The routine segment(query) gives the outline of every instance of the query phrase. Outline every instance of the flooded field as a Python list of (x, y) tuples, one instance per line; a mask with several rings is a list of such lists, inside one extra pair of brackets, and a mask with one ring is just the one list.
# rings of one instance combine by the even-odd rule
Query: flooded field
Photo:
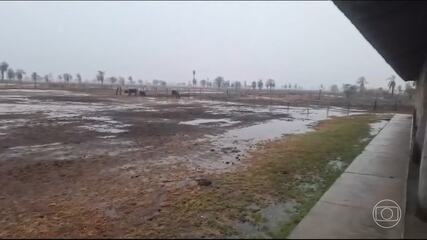
[[(190, 98), (177, 99), (131, 98), (111, 98), (92, 96), (88, 94), (57, 90), (6, 89), (0, 91), (0, 159), (4, 161), (13, 160), (22, 162), (21, 158), (53, 160), (60, 159), (76, 160), (90, 156), (117, 155), (131, 155), (144, 149), (155, 151), (165, 145), (187, 141), (186, 145), (196, 145), (195, 150), (172, 152), (162, 162), (186, 162), (191, 167), (211, 170), (226, 169), (239, 162), (247, 151), (257, 143), (291, 134), (303, 133), (311, 130), (314, 124), (329, 117), (360, 113), (337, 108), (332, 109), (300, 108), (281, 106), (270, 106), (229, 102), (199, 100)], [(173, 161), (170, 156), (176, 156)]]
[[(85, 236), (108, 232), (108, 236), (115, 236), (114, 232), (107, 231), (109, 225), (119, 222), (124, 215), (135, 227), (148, 221), (158, 214), (170, 195), (177, 189), (200, 184), (200, 179), (207, 174), (235, 171), (247, 165), (245, 155), (258, 144), (287, 136), (311, 131), (319, 121), (336, 116), (343, 116), (365, 113), (361, 111), (349, 111), (338, 108), (309, 108), (248, 104), (224, 101), (210, 101), (193, 98), (182, 98), (118, 97), (58, 90), (1, 89), (0, 94), (0, 183), (3, 187), (0, 196), (0, 208), (2, 223), (0, 236), (14, 236), (19, 229), (21, 236), (31, 236), (31, 231), (39, 231), (39, 236), (53, 237), (65, 230), (67, 236)], [(85, 225), (85, 221), (98, 221), (101, 227), (90, 232), (80, 229)], [(372, 134), (376, 134), (388, 121), (384, 121), (372, 126)], [(66, 224), (59, 219), (68, 218)], [(38, 226), (50, 226), (44, 230)]]

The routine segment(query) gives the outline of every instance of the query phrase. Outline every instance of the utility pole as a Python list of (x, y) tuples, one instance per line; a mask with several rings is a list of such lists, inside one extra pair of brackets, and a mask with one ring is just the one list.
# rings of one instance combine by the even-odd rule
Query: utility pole
[(193, 82), (193, 88), (194, 86), (196, 81), (195, 76), (196, 72), (197, 71), (193, 70), (193, 79), (192, 84)]

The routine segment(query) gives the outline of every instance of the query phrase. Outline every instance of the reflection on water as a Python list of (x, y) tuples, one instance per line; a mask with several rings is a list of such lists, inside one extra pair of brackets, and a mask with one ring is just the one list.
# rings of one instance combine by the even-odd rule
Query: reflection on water
[[(307, 112), (307, 108), (275, 106), (267, 107), (256, 107), (244, 106), (243, 111), (256, 111), (257, 113), (268, 112), (273, 114), (282, 115), (287, 112), (288, 117), (270, 120), (250, 126), (231, 129), (222, 134), (214, 136), (207, 136), (214, 148), (209, 150), (201, 151), (191, 157), (191, 162), (201, 168), (211, 170), (223, 170), (232, 169), (231, 166), (235, 165), (239, 165), (247, 152), (258, 143), (267, 140), (273, 140), (291, 134), (300, 134), (315, 130), (313, 128), (319, 121), (335, 117), (362, 114), (366, 112), (357, 110), (348, 112), (345, 108), (312, 108)], [(236, 106), (230, 106), (226, 105), (221, 108), (235, 108)]]

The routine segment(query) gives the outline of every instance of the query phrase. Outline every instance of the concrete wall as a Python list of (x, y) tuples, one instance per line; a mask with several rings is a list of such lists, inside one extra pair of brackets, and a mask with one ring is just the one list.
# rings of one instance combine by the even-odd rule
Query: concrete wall
[(412, 153), (412, 160), (420, 164), (419, 174), (418, 197), (418, 204), (421, 211), (422, 215), (427, 216), (427, 140), (426, 136), (427, 114), (427, 60), (424, 65), (417, 83), (415, 98), (415, 106), (413, 126)]
[(415, 108), (413, 115), (414, 115), (413, 134), (412, 149), (413, 147), (412, 156), (413, 160), (418, 163), (420, 161), (422, 150), (421, 152), (424, 141), (426, 124), (427, 124), (427, 81), (427, 61), (424, 66), (420, 76), (416, 83), (415, 102), (414, 100)]

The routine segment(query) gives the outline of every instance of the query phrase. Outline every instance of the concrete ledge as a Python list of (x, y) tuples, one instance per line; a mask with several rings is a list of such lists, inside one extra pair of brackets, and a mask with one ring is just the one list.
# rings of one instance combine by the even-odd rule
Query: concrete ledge
[[(384, 128), (368, 145), (316, 204), (307, 215), (296, 227), (288, 238), (403, 238), (406, 200), (406, 189), (409, 161), (411, 116), (399, 114), (394, 116)], [(372, 217), (372, 211), (375, 204), (382, 199), (391, 199), (398, 203), (402, 211), (402, 218), (398, 225), (388, 230), (377, 226)]]

